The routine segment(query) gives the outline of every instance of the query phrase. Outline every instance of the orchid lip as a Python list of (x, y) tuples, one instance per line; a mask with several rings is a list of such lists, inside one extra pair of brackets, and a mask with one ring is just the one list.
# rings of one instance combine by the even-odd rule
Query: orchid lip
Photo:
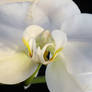
[[(50, 50), (48, 52), (47, 47), (51, 46), (50, 47), (52, 46), (53, 48), (54, 46), (51, 42), (50, 44), (46, 44), (42, 50), (43, 51), (41, 59), (41, 61), (44, 61), (42, 63), (45, 65), (47, 65), (52, 62), (53, 62), (57, 55), (59, 55), (59, 53), (64, 49), (62, 48), (55, 49), (54, 54), (53, 52), (53, 56)], [(50, 56), (51, 54), (51, 58)], [(47, 58), (47, 59), (46, 60), (46, 58)]]

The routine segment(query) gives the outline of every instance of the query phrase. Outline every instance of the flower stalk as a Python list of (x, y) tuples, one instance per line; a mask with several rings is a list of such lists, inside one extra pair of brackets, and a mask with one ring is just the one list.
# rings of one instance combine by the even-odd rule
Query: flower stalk
[(36, 79), (35, 81), (36, 78), (35, 77), (39, 70), (42, 64), (39, 64), (36, 70), (31, 77), (29, 77), (25, 82), (24, 80), (24, 85), (27, 86), (30, 84), (32, 84), (32, 81), (34, 84), (34, 80), (36, 84)]
[(45, 76), (39, 76), (35, 78), (34, 78), (31, 83), (31, 84), (35, 84), (46, 83)]

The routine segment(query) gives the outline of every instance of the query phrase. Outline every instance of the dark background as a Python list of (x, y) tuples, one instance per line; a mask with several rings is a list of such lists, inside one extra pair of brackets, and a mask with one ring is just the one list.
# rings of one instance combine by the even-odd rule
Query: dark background
[(82, 13), (92, 13), (92, 0), (73, 0), (78, 6), (80, 9)]
[[(0, 85), (0, 92), (15, 92), (13, 91), (18, 92), (49, 92), (48, 88), (47, 88), (46, 84), (35, 84), (37, 85), (32, 85), (26, 90), (25, 91), (22, 85), (14, 86), (8, 86)], [(92, 5), (91, 0), (74, 0), (75, 2), (79, 7), (82, 13), (92, 13)], [(45, 67), (43, 66), (40, 71), (39, 75), (43, 75), (44, 73)]]

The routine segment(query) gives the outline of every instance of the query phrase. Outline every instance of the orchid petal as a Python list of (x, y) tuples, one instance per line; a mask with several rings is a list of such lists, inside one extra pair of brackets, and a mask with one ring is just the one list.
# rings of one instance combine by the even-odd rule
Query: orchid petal
[(32, 51), (34, 46), (33, 45), (34, 41), (38, 35), (39, 35), (45, 30), (41, 27), (36, 25), (32, 25), (28, 27), (27, 27), (24, 32), (23, 34), (23, 38), (22, 39), (24, 43), (25, 46), (27, 47), (30, 54), (32, 57)]
[(80, 11), (76, 4), (71, 0), (57, 0), (59, 1), (55, 0), (43, 0), (45, 1), (41, 0), (39, 2), (38, 0), (38, 5), (44, 12), (48, 17), (49, 21), (51, 24), (50, 26), (49, 24), (49, 28), (51, 29), (60, 28), (60, 27), (63, 22), (63, 21), (72, 16), (78, 14), (80, 14)]
[[(64, 48), (62, 52), (63, 53), (65, 58), (67, 62), (66, 62), (69, 67), (68, 69), (70, 72), (75, 74), (76, 72), (76, 74), (79, 73), (77, 74), (82, 73), (92, 72), (92, 68), (91, 65), (92, 67), (92, 63), (90, 59), (91, 58), (88, 58), (82, 50), (84, 49), (84, 47), (83, 49), (80, 47), (84, 44), (82, 42), (82, 45), (80, 45), (81, 43), (78, 45), (80, 46), (76, 46), (77, 44), (72, 42), (68, 42), (66, 46)], [(87, 46), (84, 42), (85, 46), (82, 46), (85, 47), (85, 50), (84, 50), (86, 53), (87, 49), (86, 46), (87, 48)], [(78, 48), (79, 47), (81, 48)], [(90, 55), (90, 52), (89, 53)]]
[(58, 28), (60, 28), (60, 27), (63, 23), (64, 21), (71, 17), (75, 15), (79, 15), (80, 13), (80, 11), (77, 5), (72, 1), (68, 3), (67, 3), (60, 7), (54, 12), (55, 14), (52, 13), (51, 19), (53, 24), (54, 25)]
[(27, 13), (28, 13), (29, 6), (31, 6), (31, 3), (26, 2), (24, 3), (14, 3), (2, 5), (0, 7), (0, 22), (1, 22), (7, 25), (12, 25), (10, 26), (16, 27), (22, 29), (26, 27), (28, 25), (26, 17), (27, 17)]
[(65, 1), (60, 0), (56, 1), (57, 0), (52, 1), (54, 0), (48, 0), (42, 1), (44, 0), (40, 0), (36, 3), (34, 3), (34, 4), (31, 8), (30, 6), (29, 17), (29, 23), (31, 20), (31, 24), (39, 25), (45, 28), (45, 29), (49, 29), (51, 30), (55, 28), (60, 28), (60, 27), (63, 22), (63, 21), (72, 16), (76, 14), (80, 14), (80, 11), (76, 4), (72, 1), (70, 0), (63, 0)]
[(70, 40), (74, 40), (78, 41), (82, 42), (80, 41), (88, 42), (92, 42), (92, 24), (91, 26), (92, 22), (92, 15), (90, 14), (79, 14), (81, 15), (76, 15), (73, 17), (64, 22), (64, 23), (61, 28), (62, 32), (63, 31), (68, 35), (68, 39)]
[(22, 42), (22, 37), (23, 31), (19, 29), (13, 27), (0, 23), (0, 43), (1, 43), (7, 46), (11, 44), (16, 45), (19, 47), (23, 47), (21, 49), (25, 48), (24, 47), (23, 43)]
[(39, 7), (37, 5), (33, 4), (29, 9), (28, 11), (27, 22), (30, 24), (34, 25), (38, 25), (44, 28), (48, 28), (50, 24), (48, 17), (45, 12), (46, 11), (44, 11)]
[(0, 0), (0, 5), (2, 5), (6, 4), (20, 2), (18, 3), (23, 2), (31, 2), (35, 0)]
[(81, 86), (84, 90), (84, 92), (92, 92), (92, 73), (90, 72), (86, 73), (78, 74), (73, 75), (73, 77), (75, 77), (77, 81), (79, 81)]
[(63, 57), (60, 61), (56, 61), (48, 65), (46, 71), (46, 79), (47, 85), (50, 91), (51, 92), (85, 92), (83, 91), (82, 90), (80, 86), (70, 73), (68, 72), (64, 63)]
[(70, 41), (72, 45), (68, 45), (64, 50), (65, 50), (64, 53), (68, 62), (67, 63), (68, 66), (67, 67), (70, 73), (71, 72), (75, 78), (79, 81), (81, 86), (82, 86), (85, 91), (86, 92), (91, 92), (92, 90), (92, 61), (91, 63), (92, 59), (92, 27), (91, 23), (92, 19), (92, 15), (90, 14), (80, 14), (82, 15), (77, 15), (73, 17), (72, 18), (72, 19), (67, 20), (67, 23), (66, 20), (64, 24), (63, 24), (61, 29), (65, 32), (67, 33), (69, 41)]
[(27, 56), (24, 52), (25, 49), (24, 48), (21, 37), (22, 37), (22, 33), (24, 32), (19, 30), (6, 25), (0, 24), (0, 75), (1, 73), (0, 78), (0, 83), (7, 84), (14, 84), (19, 83), (25, 80), (29, 77), (30, 77), (37, 67), (37, 65), (32, 62), (30, 57)]
[(36, 25), (32, 25), (28, 27), (27, 27), (24, 32), (23, 34), (23, 38), (28, 41), (32, 38), (34, 39), (44, 31), (45, 30), (41, 27)]
[(65, 4), (72, 1), (73, 0), (40, 0), (38, 1), (38, 5), (42, 10), (43, 8), (43, 12), (44, 11), (47, 13), (51, 13), (52, 11)]
[(63, 50), (63, 53), (66, 60), (66, 64), (68, 72), (70, 72), (74, 78), (78, 81), (79, 81), (79, 82), (81, 86), (84, 90), (84, 92), (91, 92), (92, 90), (92, 61), (91, 63), (92, 59), (92, 46), (91, 42), (89, 45), (89, 43), (81, 42), (71, 42), (67, 44)]
[(55, 31), (51, 31), (53, 32), (51, 33), (54, 40), (55, 40), (56, 48), (56, 49), (61, 48), (63, 48), (67, 41), (67, 38), (65, 33), (59, 30), (53, 30)]
[(30, 57), (29, 57), (24, 53), (23, 52), (19, 53), (14, 51), (10, 48), (3, 48), (3, 51), (2, 48), (0, 48), (0, 83), (7, 84), (16, 84), (22, 82), (31, 76), (35, 71), (37, 67), (37, 64), (33, 63), (33, 61), (31, 61)]

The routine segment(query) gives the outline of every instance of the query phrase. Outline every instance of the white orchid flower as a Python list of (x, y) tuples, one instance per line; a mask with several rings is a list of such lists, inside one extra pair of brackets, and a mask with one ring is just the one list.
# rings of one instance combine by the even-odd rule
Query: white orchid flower
[[(50, 91), (53, 92), (91, 92), (92, 90), (92, 80), (91, 76), (92, 70), (91, 66), (92, 54), (92, 50), (91, 52), (92, 46), (91, 41), (92, 37), (91, 36), (92, 32), (91, 31), (91, 27), (92, 15), (86, 14), (81, 14), (77, 6), (70, 0), (61, 1), (57, 0), (62, 3), (57, 3), (56, 7), (54, 7), (54, 5), (57, 1), (53, 0), (55, 1), (51, 7), (48, 3), (48, 0), (47, 1), (48, 8), (47, 10), (46, 6), (43, 1), (35, 2), (37, 3), (33, 4), (30, 11), (34, 12), (35, 13), (31, 13), (32, 17), (29, 22), (36, 25), (32, 25), (26, 28), (25, 32), (22, 31), (28, 24), (25, 23), (25, 17), (29, 4), (24, 2), (26, 0), (19, 0), (19, 2), (24, 1), (23, 6), (22, 6), (19, 5), (22, 5), (17, 3), (11, 4), (7, 4), (4, 6), (0, 6), (0, 11), (2, 15), (0, 15), (1, 22), (0, 23), (0, 75), (0, 83), (9, 84), (14, 84), (19, 83), (26, 80), (27, 79), (32, 75), (33, 75), (37, 68), (38, 68), (39, 64), (42, 64), (47, 65), (46, 74), (46, 79), (47, 85)], [(7, 7), (12, 10), (14, 9), (16, 10), (11, 12), (7, 12), (7, 9), (4, 7)], [(35, 14), (37, 13), (40, 16), (42, 17), (40, 18)], [(11, 13), (14, 17), (9, 18)], [(50, 29), (54, 30), (50, 34)], [(21, 11), (22, 7), (23, 7), (24, 12)], [(39, 25), (43, 27), (43, 28), (36, 26)], [(80, 15), (72, 16), (76, 14), (80, 14)], [(60, 28), (61, 25), (61, 29), (57, 30), (55, 29)], [(24, 46), (21, 40), (22, 39), (24, 43)], [(68, 5), (70, 6), (66, 8), (67, 4)], [(55, 16), (53, 13), (56, 11)], [(18, 13), (20, 15), (15, 15), (15, 13), (17, 14)], [(44, 29), (48, 28), (48, 30), (47, 31)], [(12, 23), (12, 20), (16, 20), (14, 21)], [(4, 2), (2, 3), (6, 3), (6, 1)], [(27, 51), (25, 47), (27, 47)], [(53, 17), (48, 17), (51, 16)], [(20, 24), (23, 23), (22, 25)], [(23, 38), (22, 36), (23, 33)]]
[[(23, 30), (30, 24), (36, 24), (40, 25), (45, 28), (49, 27), (49, 29), (53, 27), (50, 27), (54, 21), (55, 17), (54, 19), (55, 16), (49, 18), (49, 16), (52, 14), (48, 12), (54, 11), (52, 12), (59, 11), (56, 13), (58, 14), (61, 9), (63, 10), (60, 12), (61, 16), (65, 19), (69, 17), (74, 15), (75, 14), (80, 14), (80, 11), (77, 6), (74, 2), (70, 0), (66, 0), (65, 2), (61, 1), (57, 1), (59, 2), (57, 5), (56, 9), (57, 10), (53, 9), (54, 5), (50, 6), (51, 3), (55, 3), (54, 4), (57, 2), (56, 0), (52, 1), (53, 0), (49, 1), (45, 0), (44, 2), (42, 0), (38, 2), (33, 0), (1, 0), (0, 3), (0, 51), (1, 55), (0, 60), (3, 61), (1, 60), (5, 61), (5, 63), (1, 63), (3, 64), (0, 70), (1, 72), (6, 70), (6, 68), (8, 72), (3, 74), (2, 74), (0, 83), (11, 84), (15, 84), (21, 82), (25, 80), (30, 76), (31, 76), (36, 69), (38, 65), (33, 64), (35, 63), (29, 62), (31, 61), (24, 52), (22, 53), (20, 52), (25, 50), (25, 46), (23, 46), (23, 44), (21, 40), (22, 38)], [(45, 14), (46, 9), (47, 5), (49, 4), (50, 11), (46, 12), (49, 14)], [(29, 59), (26, 61), (29, 61), (24, 68), (24, 66), (26, 62), (25, 58), (26, 59)], [(46, 5), (45, 6), (41, 6), (44, 4), (45, 1)], [(11, 62), (14, 57), (14, 62), (11, 63)], [(23, 60), (19, 57), (24, 57)], [(18, 61), (24, 61), (19, 63), (18, 62)], [(68, 6), (66, 9), (65, 6), (68, 5)], [(57, 14), (56, 19), (59, 16)], [(6, 60), (7, 60), (10, 62), (6, 62)], [(62, 19), (61, 24), (63, 21)], [(9, 60), (7, 58), (9, 57)], [(16, 66), (18, 67), (13, 67)], [(59, 8), (60, 6), (60, 10)], [(42, 10), (43, 8), (44, 10)], [(51, 22), (52, 20), (53, 22)], [(18, 56), (18, 60), (17, 58)], [(30, 68), (30, 72), (29, 70)], [(15, 73), (16, 71), (16, 75)], [(61, 5), (58, 5), (59, 4)], [(39, 19), (41, 20), (38, 20)], [(50, 20), (51, 18), (51, 21)], [(28, 48), (29, 50), (29, 47)], [(15, 64), (12, 64), (13, 63)], [(18, 75), (20, 76), (17, 76)]]

